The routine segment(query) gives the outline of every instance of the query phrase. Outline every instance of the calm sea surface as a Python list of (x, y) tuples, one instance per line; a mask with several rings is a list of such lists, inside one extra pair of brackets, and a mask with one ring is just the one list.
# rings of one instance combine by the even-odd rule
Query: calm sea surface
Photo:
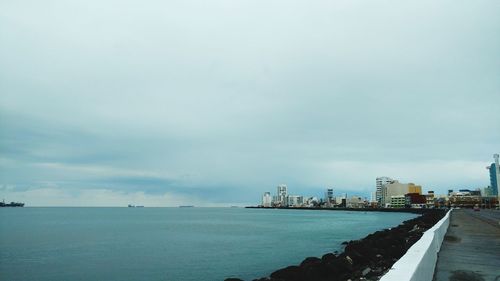
[(0, 280), (38, 280), (42, 281), (77, 280), (105, 280), (109, 281), (142, 280), (189, 281), (193, 280), (220, 281), (228, 277), (237, 276), (247, 280), (265, 276), (282, 267), (299, 263), (307, 256), (317, 256), (340, 249), (343, 241), (361, 238), (379, 229), (395, 226), (416, 215), (401, 213), (281, 210), (246, 209), (239, 208), (0, 208)]

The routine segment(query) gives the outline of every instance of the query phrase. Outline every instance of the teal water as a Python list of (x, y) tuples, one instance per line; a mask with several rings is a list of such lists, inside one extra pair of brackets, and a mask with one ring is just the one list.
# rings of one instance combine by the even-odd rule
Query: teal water
[(38, 280), (42, 281), (77, 280), (106, 280), (111, 281), (140, 280), (189, 281), (199, 280), (218, 281), (228, 277), (237, 276), (246, 280), (265, 276), (282, 267), (299, 263), (307, 256), (317, 256), (340, 249), (343, 241), (361, 238), (377, 230), (398, 225), (401, 221), (416, 217), (412, 214), (397, 213), (246, 209), (240, 208), (1, 208), (0, 213), (0, 280)]

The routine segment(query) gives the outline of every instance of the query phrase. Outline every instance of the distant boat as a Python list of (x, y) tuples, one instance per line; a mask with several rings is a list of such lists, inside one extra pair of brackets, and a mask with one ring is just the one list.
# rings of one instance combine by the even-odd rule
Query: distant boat
[(131, 208), (135, 208), (135, 205), (128, 204), (128, 207)]
[(20, 202), (15, 202), (5, 203), (4, 199), (1, 203), (0, 201), (0, 207), (24, 207), (25, 204)]
[(131, 208), (142, 208), (145, 206), (141, 205), (133, 205), (129, 204), (128, 207)]
[(192, 208), (195, 206), (191, 205), (183, 205), (179, 206), (179, 208)]

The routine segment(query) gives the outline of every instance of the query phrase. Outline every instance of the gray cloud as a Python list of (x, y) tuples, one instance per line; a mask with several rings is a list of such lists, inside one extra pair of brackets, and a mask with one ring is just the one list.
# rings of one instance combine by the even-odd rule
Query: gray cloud
[(439, 192), (452, 187), (479, 187), (489, 184), (484, 167), (499, 149), (500, 129), (498, 124), (500, 45), (499, 5), (494, 1), (485, 0), (468, 3), (425, 1), (417, 3), (397, 3), (338, 1), (322, 1), (315, 3), (280, 1), (221, 1), (209, 2), (195, 1), (94, 3), (85, 1), (39, 3), (33, 0), (0, 3), (0, 135), (0, 183), (23, 190), (43, 187), (50, 182), (62, 190), (106, 189), (115, 192), (143, 192), (154, 195), (170, 192), (203, 198), (210, 202), (245, 202), (285, 181), (295, 193), (320, 195), (324, 187), (333, 186), (338, 190), (366, 194), (374, 188), (374, 177), (384, 175), (420, 183)]

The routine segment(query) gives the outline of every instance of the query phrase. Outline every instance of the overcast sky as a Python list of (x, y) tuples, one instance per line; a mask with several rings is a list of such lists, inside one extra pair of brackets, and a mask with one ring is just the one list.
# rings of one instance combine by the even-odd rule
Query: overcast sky
[(275, 192), (275, 185), (286, 182), (290, 193), (320, 196), (326, 187), (333, 187), (336, 194), (343, 192), (368, 196), (374, 190), (376, 176), (386, 176), (423, 185), (423, 189), (444, 193), (448, 189), (485, 187), (490, 183), (486, 167), (500, 150), (500, 2), (496, 0), (460, 1), (356, 1), (348, 0), (320, 1), (261, 0), (97, 1), (37, 1), (7, 0), (0, 3), (0, 197), (8, 201), (22, 201), (31, 206), (123, 206), (129, 203), (151, 206), (257, 204), (263, 191)]

